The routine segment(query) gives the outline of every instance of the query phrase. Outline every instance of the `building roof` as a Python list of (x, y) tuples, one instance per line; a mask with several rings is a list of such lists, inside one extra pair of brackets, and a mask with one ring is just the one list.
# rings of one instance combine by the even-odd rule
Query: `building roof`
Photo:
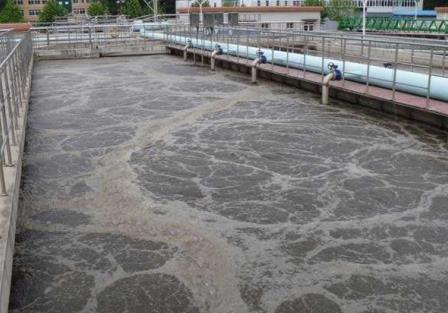
[(0, 31), (11, 30), (18, 32), (24, 32), (29, 30), (32, 26), (30, 23), (1, 23), (0, 26)]
[(435, 8), (435, 11), (437, 11), (437, 13), (448, 13), (448, 6), (439, 6)]
[[(260, 13), (267, 12), (265, 13), (286, 12), (320, 12), (324, 9), (319, 6), (286, 6), (282, 7), (268, 6), (259, 7), (257, 6), (247, 6), (243, 7), (203, 7), (202, 10), (203, 13)], [(177, 9), (177, 13), (200, 13), (200, 7), (192, 7), (190, 8), (181, 8)]]
[[(416, 12), (415, 9), (399, 8), (393, 10), (393, 16), (407, 16), (414, 17)], [(420, 17), (436, 17), (437, 15), (436, 11), (434, 10), (417, 10), (417, 16)]]

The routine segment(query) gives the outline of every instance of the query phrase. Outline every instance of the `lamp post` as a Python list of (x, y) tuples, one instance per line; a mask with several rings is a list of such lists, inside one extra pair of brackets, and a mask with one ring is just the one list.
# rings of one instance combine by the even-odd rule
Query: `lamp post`
[(199, 16), (200, 22), (201, 25), (203, 22), (203, 12), (202, 7), (203, 9), (203, 4), (207, 2), (207, 0), (198, 0), (196, 1), (199, 6), (200, 14)]
[(203, 24), (203, 17), (202, 6), (203, 2), (201, 1), (199, 1), (200, 13), (200, 24)]
[(363, 17), (362, 32), (362, 36), (365, 37), (366, 31), (366, 18), (367, 4), (367, 0), (363, 0), (363, 14), (362, 19)]
[(415, 20), (417, 20), (418, 16), (418, 2), (419, 4), (420, 0), (414, 0), (415, 10)]

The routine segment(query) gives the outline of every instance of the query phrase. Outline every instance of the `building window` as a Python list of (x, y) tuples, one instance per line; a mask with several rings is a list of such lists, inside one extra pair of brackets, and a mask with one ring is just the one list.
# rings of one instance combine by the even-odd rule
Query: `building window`
[(18, 5), (23, 5), (23, 0), (17, 0), (14, 2)]
[(290, 22), (291, 23), (286, 23), (286, 28), (289, 29), (293, 29), (294, 27), (294, 23)]
[(29, 0), (29, 4), (32, 5), (36, 5), (40, 4), (40, 0)]
[(42, 4), (46, 4), (48, 0), (42, 0), (41, 2)]
[(257, 2), (257, 6), (261, 6), (261, 1), (259, 0)]
[(265, 3), (266, 6), (269, 6), (269, 0), (266, 0)]
[(268, 29), (269, 27), (269, 23), (262, 23), (261, 26), (263, 29)]
[(280, 6), (280, 0), (277, 0), (276, 2), (276, 6)]
[(37, 16), (39, 14), (39, 10), (31, 9), (29, 11), (29, 16)]
[(314, 29), (314, 24), (312, 23), (305, 23), (304, 26), (304, 31), (313, 31)]
[(73, 10), (73, 14), (80, 14), (84, 15), (86, 13), (85, 8), (76, 8), (74, 9)]
[(286, 0), (284, 2), (285, 7), (286, 6), (288, 6), (288, 1)]

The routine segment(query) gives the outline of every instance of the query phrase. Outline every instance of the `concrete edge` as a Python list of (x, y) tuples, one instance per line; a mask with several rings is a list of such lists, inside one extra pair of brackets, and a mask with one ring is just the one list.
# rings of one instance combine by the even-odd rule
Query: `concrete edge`
[(43, 49), (34, 51), (34, 54), (36, 61), (43, 60), (58, 60), (81, 59), (92, 59), (104, 57), (111, 57), (136, 56), (157, 55), (166, 54), (167, 52), (164, 45), (159, 45), (151, 47), (153, 49), (141, 49), (141, 47), (129, 47), (129, 49), (93, 49), (95, 50), (87, 49), (53, 49), (49, 50)]
[(8, 196), (0, 197), (0, 290), (0, 313), (8, 313), (12, 273), (12, 269), (14, 250), (19, 199), (22, 169), (22, 159), (25, 142), (25, 137), (31, 89), (34, 60), (32, 55), (30, 62), (29, 80), (26, 92), (25, 106), (19, 121), (20, 125), (17, 133), (18, 145), (11, 146), (11, 150), (14, 166), (8, 167), (4, 167), (5, 178)]

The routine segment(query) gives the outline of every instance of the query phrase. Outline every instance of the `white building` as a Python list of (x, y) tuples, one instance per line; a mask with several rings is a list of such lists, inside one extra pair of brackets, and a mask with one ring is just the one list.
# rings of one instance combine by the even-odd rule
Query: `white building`
[[(423, 9), (423, 0), (368, 0), (367, 3), (368, 10), (368, 15), (392, 15), (392, 10), (399, 8), (413, 8), (417, 5), (418, 9)], [(210, 6), (213, 7), (234, 6), (259, 7), (263, 7), (267, 6), (272, 7), (297, 6), (304, 6), (304, 0), (209, 0)], [(187, 8), (195, 1), (193, 0), (176, 0), (176, 9)], [(355, 6), (359, 8), (363, 8), (363, 0), (352, 0)]]
[(437, 13), (437, 19), (440, 20), (448, 20), (448, 7), (436, 7), (435, 9)]
[(322, 8), (320, 7), (294, 6), (255, 6), (233, 7), (220, 7), (204, 7), (201, 9), (197, 7), (186, 7), (177, 9), (177, 13), (187, 21), (190, 13), (200, 13), (204, 14), (213, 13), (220, 13), (224, 14), (224, 23), (229, 13), (238, 13), (238, 17), (240, 25), (255, 26), (267, 29), (283, 29), (296, 30), (311, 31), (320, 29), (320, 16)]

